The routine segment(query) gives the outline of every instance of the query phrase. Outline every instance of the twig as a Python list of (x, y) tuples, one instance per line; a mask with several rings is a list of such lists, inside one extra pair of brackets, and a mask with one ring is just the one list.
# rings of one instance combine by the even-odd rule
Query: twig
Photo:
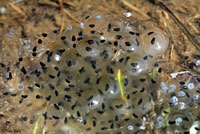
[(74, 15), (73, 17), (70, 12), (65, 9), (64, 10), (65, 15), (66, 14), (73, 20), (77, 23), (80, 23), (80, 20), (79, 20), (75, 18), (74, 19)]
[(61, 26), (60, 31), (60, 35), (62, 33), (64, 26), (64, 12), (63, 8), (64, 10), (63, 5), (63, 1), (62, 0), (58, 0), (60, 5), (62, 17)]
[[(39, 1), (40, 4), (49, 5), (47, 6), (59, 7), (57, 8), (61, 7), (56, 3), (48, 1)], [(63, 8), (65, 14), (70, 18), (77, 23), (80, 23), (80, 20), (77, 19), (73, 16), (72, 15), (70, 12)]]
[(71, 2), (67, 0), (63, 0), (63, 4), (65, 4), (75, 8), (79, 6), (78, 5)]
[(149, 2), (153, 2), (152, 3), (159, 6), (168, 13), (175, 22), (180, 28), (182, 31), (190, 41), (195, 47), (197, 50), (200, 50), (200, 43), (197, 38), (194, 38), (196, 37), (192, 35), (189, 31), (183, 24), (173, 13), (170, 9), (161, 2), (154, 0)]
[(40, 4), (46, 5), (54, 7), (60, 7), (58, 4), (50, 1), (39, 1)]
[(9, 3), (10, 7), (17, 12), (23, 16), (25, 16), (24, 12), (18, 7), (15, 5), (11, 3)]

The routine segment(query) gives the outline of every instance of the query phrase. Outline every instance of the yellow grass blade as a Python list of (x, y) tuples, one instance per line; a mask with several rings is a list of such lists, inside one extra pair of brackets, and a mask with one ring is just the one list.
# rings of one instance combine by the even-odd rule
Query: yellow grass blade
[(128, 107), (128, 102), (124, 95), (124, 91), (121, 80), (121, 71), (122, 70), (118, 69), (117, 76), (117, 78), (120, 90), (121, 96), (121, 98), (126, 104)]
[(39, 117), (35, 124), (34, 131), (33, 129), (33, 134), (37, 134), (37, 131), (39, 123)]

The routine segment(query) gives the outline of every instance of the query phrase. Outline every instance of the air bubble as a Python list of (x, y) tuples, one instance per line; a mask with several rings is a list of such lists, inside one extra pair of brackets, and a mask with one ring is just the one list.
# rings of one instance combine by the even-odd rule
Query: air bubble
[(94, 100), (91, 102), (95, 105), (98, 105), (99, 103), (99, 101), (95, 100)]
[(161, 82), (160, 85), (160, 86), (164, 93), (168, 93), (168, 88), (165, 82)]
[(101, 19), (101, 16), (96, 16), (96, 19)]
[(128, 128), (129, 131), (133, 131), (134, 129), (135, 128), (131, 125), (129, 125)]
[(195, 64), (197, 66), (199, 66), (200, 64), (200, 60), (197, 60)]
[(122, 13), (127, 17), (131, 17), (132, 15), (132, 13), (128, 12), (126, 13)]
[(157, 126), (157, 128), (162, 128), (162, 123), (158, 123)]
[(175, 96), (174, 96), (170, 98), (170, 102), (175, 104), (176, 103), (178, 102), (178, 98)]
[(143, 125), (139, 127), (141, 130), (145, 130), (146, 127)]
[(72, 26), (68, 26), (67, 30), (68, 28), (68, 30), (72, 30)]
[(183, 102), (179, 102), (178, 106), (180, 110), (182, 110), (186, 108), (186, 104)]
[(182, 124), (183, 119), (180, 117), (179, 116), (176, 120), (176, 125), (180, 125), (181, 122)]
[(170, 85), (169, 88), (171, 91), (175, 91), (176, 87), (176, 85)]
[(142, 110), (146, 110), (147, 109), (147, 105), (145, 103), (142, 107)]
[(162, 122), (163, 121), (163, 117), (162, 116), (158, 116), (157, 118), (157, 122)]
[(14, 33), (13, 32), (9, 32), (8, 35), (9, 37), (13, 37), (14, 35)]
[(195, 87), (193, 83), (189, 83), (187, 86), (189, 90), (195, 89), (193, 88)]
[(193, 99), (197, 100), (199, 98), (198, 94), (194, 94), (193, 97)]
[(22, 84), (18, 84), (18, 88), (23, 89), (24, 87), (24, 85)]
[(16, 89), (16, 87), (11, 87), (13, 88), (9, 88), (9, 92), (14, 92)]
[(60, 61), (61, 57), (61, 56), (57, 54), (56, 53), (54, 57), (55, 61)]
[(83, 28), (84, 28), (84, 23), (80, 23), (80, 27)]
[(0, 10), (1, 15), (2, 14), (6, 13), (6, 9), (7, 10), (5, 7), (1, 7)]
[(132, 31), (132, 27), (128, 26), (126, 26), (125, 30), (126, 28), (126, 32), (128, 32)]
[(106, 40), (106, 37), (102, 36), (100, 36), (100, 40)]
[(185, 96), (185, 92), (183, 91), (179, 91), (178, 94), (178, 96)]

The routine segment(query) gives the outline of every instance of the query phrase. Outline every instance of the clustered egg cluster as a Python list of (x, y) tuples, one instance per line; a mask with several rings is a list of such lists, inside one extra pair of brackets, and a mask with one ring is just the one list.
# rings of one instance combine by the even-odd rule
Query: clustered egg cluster
[(174, 79), (171, 79), (166, 82), (161, 82), (160, 85), (160, 91), (161, 99), (157, 101), (161, 102), (160, 104), (162, 108), (157, 114), (158, 115), (157, 120), (157, 127), (160, 128), (164, 128), (169, 129), (172, 133), (172, 131), (190, 133), (197, 133), (195, 132), (200, 129), (199, 128), (198, 126), (195, 127), (196, 131), (192, 130), (189, 129), (195, 124), (193, 123), (198, 123), (199, 114), (198, 112), (200, 101), (199, 102), (200, 84), (200, 76), (192, 73), (187, 72), (182, 74), (178, 74)]
[[(114, 20), (94, 14), (95, 15), (85, 17), (82, 23), (78, 26), (76, 25), (68, 27), (66, 31), (60, 34), (55, 30), (50, 33), (41, 33), (35, 43), (24, 41), (23, 50), (14, 70), (20, 71), (15, 73), (20, 79), (19, 90), (10, 90), (12, 96), (21, 96), (19, 100), (19, 107), (32, 111), (31, 116), (27, 113), (30, 124), (35, 123), (38, 117), (43, 118), (46, 126), (46, 133), (56, 132), (65, 133), (65, 126), (69, 126), (88, 134), (118, 134), (147, 133), (148, 129), (154, 125), (159, 129), (170, 125), (169, 128), (184, 129), (181, 127), (188, 119), (191, 125), (194, 120), (190, 114), (192, 114), (190, 107), (198, 107), (198, 90), (194, 90), (199, 83), (199, 79), (188, 74), (187, 79), (179, 79), (168, 82), (160, 82), (159, 78), (150, 75), (154, 69), (153, 75), (159, 74), (162, 70), (156, 62), (157, 58), (165, 53), (169, 43), (167, 36), (164, 32), (159, 29), (146, 27), (140, 31), (136, 26), (118, 20)], [(156, 114), (153, 114), (155, 107), (162, 107), (160, 111), (158, 110)], [(10, 81), (12, 81), (12, 73), (8, 72)], [(184, 131), (189, 131), (186, 127)], [(29, 131), (25, 128), (25, 132)]]

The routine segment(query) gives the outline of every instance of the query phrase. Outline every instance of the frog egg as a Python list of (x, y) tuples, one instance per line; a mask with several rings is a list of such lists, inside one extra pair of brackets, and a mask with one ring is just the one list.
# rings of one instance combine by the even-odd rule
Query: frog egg
[(76, 45), (79, 45), (77, 46), (78, 54), (79, 54), (83, 57), (90, 57), (88, 56), (93, 57), (99, 57), (100, 53), (100, 48), (98, 42), (98, 41), (90, 39), (86, 39), (88, 40), (84, 40), (80, 42)]
[(160, 30), (156, 29), (151, 29), (153, 30), (148, 30), (143, 34), (143, 38), (144, 42), (143, 47), (144, 51), (148, 54), (151, 54), (153, 56), (157, 56), (163, 54), (166, 50), (168, 46), (169, 41), (167, 35), (166, 37), (165, 33)]
[(89, 110), (87, 109), (92, 110), (99, 108), (97, 107), (102, 107), (102, 103), (104, 102), (104, 98), (102, 96), (98, 95), (96, 97), (95, 95), (92, 99), (88, 98), (90, 99), (87, 103), (87, 108), (85, 109)]
[(115, 112), (115, 113), (120, 114), (125, 114), (126, 112), (127, 115), (131, 115), (132, 109), (127, 109), (127, 106), (123, 100), (119, 97), (110, 101), (110, 105), (114, 108)]
[[(91, 13), (93, 14), (89, 14), (85, 15), (85, 19), (83, 20), (84, 26), (82, 29), (85, 34), (88, 35), (95, 35), (96, 33), (100, 33), (108, 24), (109, 23), (108, 19), (109, 20), (106, 16), (101, 14), (102, 13)], [(103, 16), (105, 17), (102, 17)]]
[[(133, 103), (138, 112), (138, 115), (142, 116), (142, 114), (144, 114), (150, 111), (152, 107), (151, 100), (150, 102), (151, 98), (152, 97), (148, 94), (150, 93), (145, 92), (144, 93), (140, 93), (136, 94), (133, 98), (134, 103)], [(134, 99), (134, 97), (136, 98), (137, 96), (137, 99)]]
[(88, 90), (95, 84), (96, 80), (96, 75), (92, 73), (94, 72), (89, 71), (92, 69), (88, 67), (89, 68), (85, 67), (83, 70), (85, 71), (81, 72), (79, 70), (76, 74), (77, 81), (76, 82), (77, 86), (81, 88), (83, 89), (81, 90)]
[(59, 37), (60, 37), (60, 41), (62, 42), (63, 46), (67, 46), (69, 48), (67, 49), (72, 48), (76, 48), (77, 44), (77, 43), (83, 39), (83, 37), (82, 37), (84, 33), (83, 32), (81, 28), (80, 27), (76, 27), (72, 30), (68, 30), (62, 33)]
[(114, 52), (112, 48), (110, 47), (105, 46), (107, 45), (100, 45), (100, 55), (99, 53), (100, 58), (102, 61), (106, 61), (112, 59), (114, 56)]
[[(120, 21), (116, 20), (112, 20), (111, 23), (108, 24), (107, 28), (108, 30), (107, 31), (113, 34), (120, 34), (125, 35), (123, 34), (128, 33), (127, 30), (126, 26), (127, 28), (126, 24)], [(131, 30), (131, 27), (130, 28)]]
[(130, 37), (124, 37), (120, 42), (120, 47), (123, 51), (128, 52), (128, 53), (137, 52), (139, 48), (139, 44), (140, 44), (137, 38), (129, 36)]
[(100, 81), (99, 79), (96, 87), (98, 88), (99, 93), (103, 95), (103, 94), (108, 98), (115, 98), (120, 95), (118, 82), (117, 81), (115, 78), (109, 77), (106, 75), (102, 75)]
[(123, 72), (129, 75), (135, 76), (145, 74), (147, 72), (148, 68), (148, 63), (142, 59), (139, 55), (130, 55), (130, 56), (126, 54), (124, 55), (119, 57), (119, 59), (118, 64), (122, 71)]
[(59, 69), (65, 71), (66, 74), (71, 76), (73, 77), (76, 75), (73, 75), (79, 73), (82, 68), (84, 68), (83, 64), (82, 66), (83, 59), (80, 59), (82, 58), (76, 56), (74, 53), (75, 52), (69, 51), (65, 52), (62, 56), (64, 58), (61, 58), (60, 63), (62, 60), (62, 64), (59, 65)]

